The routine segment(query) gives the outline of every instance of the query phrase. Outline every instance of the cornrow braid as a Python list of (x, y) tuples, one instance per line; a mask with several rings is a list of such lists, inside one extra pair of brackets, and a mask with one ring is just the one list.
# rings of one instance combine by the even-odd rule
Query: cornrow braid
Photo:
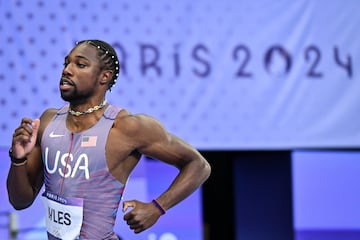
[(79, 45), (84, 43), (89, 44), (97, 48), (98, 50), (98, 55), (103, 63), (103, 67), (104, 69), (113, 71), (113, 73), (111, 81), (109, 82), (108, 89), (111, 93), (111, 89), (115, 84), (119, 75), (120, 68), (120, 64), (115, 50), (111, 45), (103, 41), (99, 40), (83, 40), (78, 42), (77, 41), (76, 45)]

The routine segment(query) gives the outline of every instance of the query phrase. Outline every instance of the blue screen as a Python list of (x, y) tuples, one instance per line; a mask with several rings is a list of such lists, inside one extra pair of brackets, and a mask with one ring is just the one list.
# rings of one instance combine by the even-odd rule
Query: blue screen
[(294, 151), (292, 163), (293, 165), (293, 187), (294, 225), (296, 240), (333, 240), (337, 239), (346, 240), (351, 240), (360, 239), (360, 210), (359, 206), (360, 198), (359, 184), (360, 180), (360, 151)]

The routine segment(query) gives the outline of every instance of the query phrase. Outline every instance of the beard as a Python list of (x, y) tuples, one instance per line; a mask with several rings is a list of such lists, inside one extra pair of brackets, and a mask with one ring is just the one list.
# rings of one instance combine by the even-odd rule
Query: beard
[(92, 93), (89, 92), (83, 93), (78, 92), (76, 88), (75, 87), (73, 91), (60, 91), (61, 94), (61, 98), (65, 101), (69, 102), (70, 103), (80, 104), (84, 102), (92, 96)]
[(77, 101), (81, 98), (83, 97), (77, 96), (79, 95), (75, 93), (77, 92), (71, 91), (73, 92), (65, 91), (67, 92), (61, 91), (60, 90), (61, 96), (61, 98), (65, 101), (70, 102)]

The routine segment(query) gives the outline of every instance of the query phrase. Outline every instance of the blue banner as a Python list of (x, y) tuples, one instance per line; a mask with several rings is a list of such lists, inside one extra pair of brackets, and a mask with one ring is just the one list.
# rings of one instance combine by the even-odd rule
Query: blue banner
[(116, 48), (121, 62), (121, 73), (117, 84), (108, 95), (109, 102), (127, 108), (134, 113), (146, 113), (159, 119), (167, 129), (185, 139), (199, 149), (212, 150), (327, 148), (358, 147), (360, 143), (360, 123), (359, 119), (360, 87), (358, 67), (360, 54), (360, 3), (355, 0), (342, 1), (310, 0), (288, 1), (284, 0), (232, 1), (195, 1), (186, 0), (174, 2), (164, 1), (98, 1), (41, 1), (34, 3), (30, 1), (0, 1), (0, 59), (1, 63), (0, 82), (3, 89), (0, 99), (2, 109), (0, 146), (10, 146), (13, 131), (24, 116), (37, 119), (46, 108), (63, 106), (58, 89), (64, 58), (78, 40), (95, 38), (106, 40)]

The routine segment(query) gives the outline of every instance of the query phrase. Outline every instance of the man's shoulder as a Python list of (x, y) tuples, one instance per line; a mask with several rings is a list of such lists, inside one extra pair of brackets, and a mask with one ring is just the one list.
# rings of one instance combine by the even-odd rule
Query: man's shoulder
[(154, 121), (158, 121), (155, 118), (149, 115), (142, 113), (132, 113), (125, 109), (122, 109), (118, 114), (116, 118), (118, 121), (132, 123), (146, 123)]
[(132, 132), (142, 130), (145, 128), (149, 128), (156, 127), (154, 126), (161, 124), (158, 120), (151, 116), (146, 114), (141, 113), (133, 114), (126, 110), (121, 110), (118, 114), (115, 121), (114, 127), (126, 132)]
[(49, 108), (45, 110), (42, 114), (41, 119), (45, 119), (43, 120), (51, 118), (59, 111), (59, 109), (53, 108)]
[(54, 116), (59, 110), (60, 109), (52, 108), (47, 108), (42, 114), (40, 118), (40, 122), (39, 135), (38, 140), (40, 140), (42, 135), (42, 134), (49, 123)]

